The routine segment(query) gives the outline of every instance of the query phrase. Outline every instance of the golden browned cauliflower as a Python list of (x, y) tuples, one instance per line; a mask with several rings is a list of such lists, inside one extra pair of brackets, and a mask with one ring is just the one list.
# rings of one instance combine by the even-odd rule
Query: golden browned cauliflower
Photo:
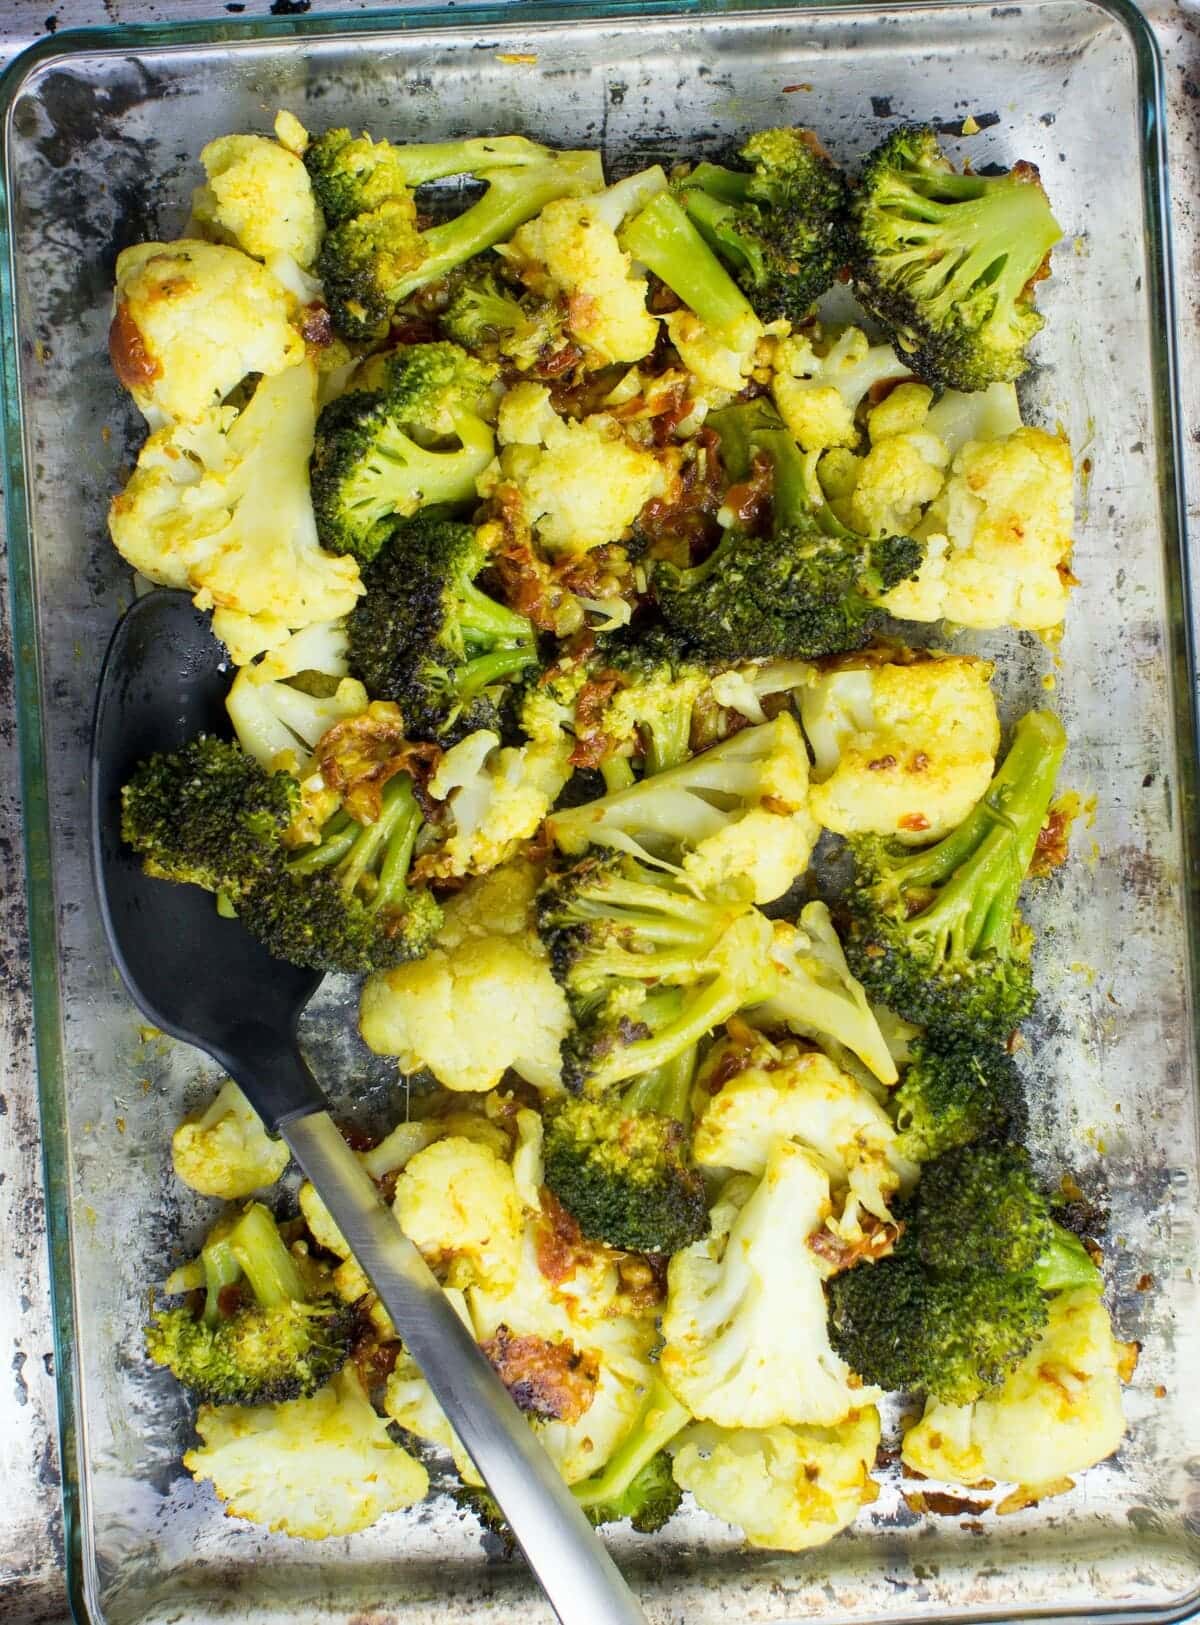
[(122, 251), (117, 262), (114, 312), (109, 339), (110, 356), (118, 377), (155, 428), (173, 420), (195, 420), (218, 405), (251, 373), (272, 377), (304, 360), (305, 342), (289, 321), (289, 297), (280, 281), (255, 259), (231, 246), (190, 239), (167, 243), (141, 243)]
[(396, 1183), (393, 1211), (402, 1229), (449, 1286), (485, 1285), (493, 1290), (507, 1291), (516, 1279), (522, 1243), (523, 1207), (509, 1162), (476, 1140), (455, 1136), (438, 1140), (409, 1159)]
[(257, 1113), (235, 1082), (228, 1078), (208, 1108), (188, 1115), (173, 1132), (171, 1151), (173, 1167), (178, 1178), (201, 1195), (236, 1201), (278, 1181), (290, 1161), (290, 1152), (283, 1140), (271, 1137)]
[(193, 213), (204, 228), (217, 231), (248, 254), (269, 264), (282, 257), (306, 269), (314, 265), (325, 227), (303, 159), (278, 142), (256, 135), (236, 134), (217, 138), (203, 148), (200, 155), (208, 181), (193, 194)]
[(873, 832), (920, 844), (937, 839), (958, 825), (988, 788), (1000, 735), (989, 662), (958, 656), (881, 661), (868, 655), (844, 657), (828, 670), (810, 666), (795, 693), (814, 760), (809, 806), (822, 826), (843, 835)]

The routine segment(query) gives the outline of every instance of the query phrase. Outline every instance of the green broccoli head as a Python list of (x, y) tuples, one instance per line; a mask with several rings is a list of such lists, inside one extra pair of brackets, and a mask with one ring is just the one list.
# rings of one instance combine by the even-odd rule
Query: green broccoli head
[(568, 871), (548, 877), (537, 900), (538, 929), (554, 970), (571, 1003), (574, 1026), (563, 1045), (563, 1079), (572, 1091), (596, 1093), (624, 1080), (667, 1066), (737, 1010), (762, 998), (776, 978), (770, 962), (771, 925), (745, 901), (709, 901), (673, 873), (657, 871), (620, 854), (607, 853), (585, 858)]
[(845, 217), (847, 194), (845, 179), (810, 131), (792, 126), (761, 131), (745, 142), (738, 155), (745, 170), (700, 163), (685, 179), (681, 196), (685, 209), (711, 247), (725, 263), (760, 318), (769, 322), (783, 317), (797, 324), (808, 315), (814, 302), (831, 286), (849, 257)]
[(920, 1389), (949, 1404), (965, 1404), (1001, 1382), (1028, 1350), (1047, 1319), (1046, 1294), (1082, 1286), (1100, 1287), (1100, 1275), (1080, 1241), (1051, 1220), (1049, 1205), (1033, 1181), (1028, 1155), (1020, 1146), (972, 1145), (947, 1152), (924, 1167), (915, 1193), (902, 1211), (905, 1229), (894, 1253), (878, 1263), (859, 1265), (830, 1282), (831, 1322), (834, 1346), (865, 1379), (889, 1388)]
[[(554, 151), (522, 137), (510, 136), (396, 147), (338, 130), (314, 140), (305, 159), (329, 225), (317, 265), (335, 326), (346, 339), (379, 337), (394, 311), (418, 289), (441, 278), (503, 240), (555, 198), (585, 194), (604, 187), (599, 155), (593, 152)], [(458, 216), (420, 230), (412, 190), (428, 182), (462, 175), (485, 182), (485, 192)]]
[(589, 670), (601, 691), (612, 690), (594, 718), (586, 717), (587, 706), (576, 706), (575, 731), (579, 740), (590, 720), (596, 740), (608, 749), (586, 754), (589, 765), (596, 765), (612, 750), (627, 750), (641, 759), (647, 777), (677, 766), (688, 759), (694, 744), (711, 743), (705, 732), (704, 700), (710, 688), (712, 669), (673, 632), (663, 626), (625, 630), (598, 637)]
[(928, 1034), (912, 1045), (902, 1081), (889, 1100), (898, 1133), (897, 1150), (921, 1164), (957, 1147), (998, 1138), (1023, 1139), (1027, 1128), (1028, 1114), (1023, 1081), (1015, 1060), (1000, 1043), (982, 1044), (969, 1036), (954, 1033), (939, 1035)]
[(145, 1331), (145, 1343), (150, 1360), (167, 1368), (200, 1399), (211, 1404), (269, 1404), (311, 1395), (335, 1375), (347, 1359), (352, 1343), (353, 1311), (331, 1294), (311, 1294), (268, 1209), (255, 1202), (233, 1223), (221, 1222), (208, 1239), (199, 1259), (207, 1292), (203, 1312), (196, 1316), (186, 1307), (157, 1311)]
[(651, 581), (662, 614), (670, 628), (712, 657), (728, 663), (761, 658), (814, 658), (863, 646), (887, 617), (877, 599), (921, 568), (925, 544), (904, 535), (871, 539), (851, 531), (834, 517), (815, 477), (815, 459), (806, 459), (769, 401), (757, 400), (714, 412), (706, 422), (718, 434), (720, 454), (731, 487), (766, 480), (770, 490), (772, 518), (769, 530), (758, 534), (735, 522), (705, 561), (685, 569), (667, 560), (655, 564)]
[(493, 457), (494, 437), (484, 414), (491, 412), (494, 370), (453, 344), (443, 342), (400, 347), (368, 362), (363, 372), (370, 387), (357, 388), (327, 404), (318, 419), (311, 465), (314, 510), (321, 544), (330, 552), (351, 554), (367, 563), (379, 552), (400, 519), (429, 506), (474, 504), (476, 479)]
[(558, 302), (542, 298), (502, 280), (493, 255), (467, 266), (438, 322), (441, 335), (486, 361), (537, 374), (539, 365), (560, 350), (567, 337), (565, 311)]
[(279, 863), (282, 836), (299, 808), (299, 784), (285, 772), (270, 773), (238, 745), (203, 734), (176, 752), (155, 755), (140, 763), (122, 792), (122, 837), (141, 856), (146, 874), (238, 897)]
[(619, 1494), (615, 1494), (609, 1500), (586, 1504), (584, 1509), (590, 1521), (597, 1527), (629, 1519), (634, 1530), (641, 1534), (654, 1534), (677, 1513), (682, 1500), (682, 1492), (673, 1477), (671, 1456), (661, 1449), (644, 1464)]
[(546, 1117), (545, 1183), (580, 1226), (583, 1235), (626, 1250), (670, 1255), (708, 1233), (708, 1212), (704, 1182), (689, 1158), (687, 1124), (695, 1055), (694, 1046), (657, 1071), (635, 1081), (628, 1089), (596, 1099), (576, 1098), (565, 1101)]
[(448, 744), (480, 728), (499, 729), (499, 687), (536, 663), (536, 643), (530, 622), (487, 595), (475, 583), (488, 561), (472, 527), (430, 512), (397, 527), (388, 545), (364, 573), (365, 592), (348, 619), (350, 667), (375, 698), (394, 700), (400, 707), (409, 736)]
[(427, 953), (442, 922), (441, 910), (429, 891), (407, 885), (414, 845), (423, 823), (408, 773), (400, 772), (389, 778), (382, 791), (380, 813), (374, 823), (360, 825), (343, 810), (335, 814), (322, 829), (318, 844), (297, 849), (282, 868), (239, 900), (239, 917), (274, 956), (311, 969), (359, 974), (391, 968)]
[(860, 299), (884, 323), (915, 372), (933, 383), (964, 391), (982, 390), (994, 382), (1015, 379), (1026, 369), (1026, 347), (1044, 323), (1034, 306), (1034, 286), (1048, 272), (1049, 252), (1062, 235), (1034, 166), (1023, 162), (1001, 175), (958, 174), (942, 153), (935, 133), (928, 125), (899, 128), (868, 156), (852, 208), (852, 266)]
[(1003, 1041), (1033, 1008), (1035, 993), (1031, 969), (1032, 933), (1020, 918), (1016, 908), (1040, 830), (1046, 818), (1067, 739), (1061, 724), (1052, 713), (1034, 710), (1017, 723), (1010, 750), (985, 795), (959, 827), (932, 846), (916, 851), (869, 836), (850, 841), (857, 874), (846, 900), (851, 922), (845, 949), (852, 970), (874, 998), (906, 1018), (936, 1031), (956, 1031), (981, 1043)]

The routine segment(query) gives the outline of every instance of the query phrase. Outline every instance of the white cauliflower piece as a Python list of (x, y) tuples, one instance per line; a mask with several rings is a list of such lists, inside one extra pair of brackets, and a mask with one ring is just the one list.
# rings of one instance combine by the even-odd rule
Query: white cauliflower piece
[(497, 435), (502, 448), (500, 456), (479, 479), (479, 494), (486, 498), (502, 485), (514, 487), (526, 519), (544, 550), (551, 555), (578, 555), (620, 539), (648, 501), (667, 493), (669, 472), (654, 454), (630, 441), (618, 421), (603, 413), (577, 420), (560, 418), (550, 405), (548, 389), (528, 381), (517, 385), (501, 400)]
[(810, 807), (822, 826), (843, 835), (873, 832), (920, 844), (939, 839), (957, 826), (986, 791), (993, 773), (1000, 732), (989, 663), (968, 657), (944, 656), (898, 663), (851, 655), (827, 670), (812, 666), (796, 690), (803, 727), (814, 755)]
[(854, 1386), (856, 1379), (830, 1346), (821, 1272), (805, 1240), (823, 1227), (831, 1211), (829, 1177), (809, 1150), (788, 1140), (773, 1146), (761, 1180), (739, 1174), (725, 1184), (711, 1212), (711, 1234), (671, 1258), (660, 1367), (665, 1382), (696, 1418), (732, 1428), (812, 1423), (829, 1427), (879, 1397), (878, 1390)]
[[(693, 1139), (693, 1159), (702, 1166), (722, 1167), (761, 1177), (778, 1140), (798, 1141), (814, 1154), (829, 1177), (837, 1197), (838, 1218), (829, 1220), (829, 1229), (849, 1244), (863, 1237), (862, 1213), (886, 1224), (894, 1219), (889, 1204), (916, 1182), (917, 1167), (896, 1150), (897, 1133), (888, 1114), (866, 1088), (822, 1054), (789, 1043), (779, 1047), (759, 1043), (743, 1059), (732, 1042), (724, 1039), (711, 1051), (696, 1082), (697, 1119)], [(723, 1078), (735, 1059), (746, 1061), (712, 1095), (708, 1080)]]
[[(862, 534), (877, 537), (912, 534), (920, 522), (925, 508), (938, 496), (951, 455), (938, 437), (924, 432), (894, 433), (874, 441), (860, 464), (849, 506), (852, 527)], [(877, 407), (873, 420), (881, 411)]]
[(806, 453), (836, 447), (854, 448), (861, 439), (855, 416), (874, 385), (911, 377), (911, 367), (886, 344), (872, 346), (861, 329), (850, 327), (832, 338), (818, 329), (812, 335), (796, 334), (783, 339), (776, 345), (771, 392), (783, 420)]
[[(226, 698), (226, 708), (241, 747), (269, 770), (284, 770), (300, 778), (319, 739), (335, 724), (366, 711), (369, 702), (365, 686), (348, 675), (346, 626), (341, 620), (308, 626), (262, 657), (241, 667)], [(323, 678), (329, 692), (321, 696), (294, 684), (293, 679), (302, 676)]]
[(922, 1419), (905, 1434), (901, 1459), (923, 1475), (969, 1486), (984, 1480), (1012, 1482), (1030, 1490), (1053, 1485), (1107, 1458), (1118, 1448), (1126, 1429), (1122, 1406), (1121, 1373), (1128, 1375), (1136, 1347), (1115, 1341), (1108, 1314), (1098, 1292), (1086, 1287), (1055, 1295), (1049, 1302), (1049, 1321), (1032, 1348), (997, 1391), (963, 1407), (928, 1401)]
[(646, 310), (647, 283), (645, 277), (633, 271), (631, 256), (621, 248), (615, 232), (624, 216), (667, 187), (665, 172), (657, 166), (585, 198), (562, 198), (549, 203), (536, 218), (519, 228), (511, 242), (499, 249), (528, 287), (543, 297), (565, 299), (569, 331), (586, 350), (591, 365), (638, 361), (654, 348), (659, 320)]
[(534, 835), (570, 776), (571, 741), (565, 733), (518, 747), (501, 747), (499, 736), (490, 730), (477, 730), (444, 753), (427, 786), (430, 796), (449, 805), (451, 828), (442, 841), (422, 854), (419, 873), (445, 878), (484, 873), (510, 860), (521, 843)]
[[(316, 371), (309, 362), (278, 375), (263, 378), (243, 412), (217, 407), (198, 422), (160, 430), (146, 441), (128, 484), (111, 505), (108, 524), (115, 547), (132, 566), (155, 584), (191, 590), (200, 609), (215, 608), (214, 631), (227, 642), (234, 664), (241, 664), (279, 640), (279, 628), (298, 629), (347, 615), (362, 590), (357, 561), (328, 554), (320, 548), (307, 484), (316, 410)], [(264, 622), (266, 642), (260, 640), (254, 628)]]
[(447, 1089), (466, 1091), (493, 1089), (509, 1067), (540, 1089), (555, 1090), (561, 1086), (560, 1045), (570, 1029), (570, 1016), (564, 993), (552, 975), (545, 953), (523, 936), (469, 936), (452, 948), (437, 946), (422, 959), (371, 976), (364, 986), (360, 1009), (360, 1030), (365, 1041), (376, 1053), (394, 1055), (404, 1073), (428, 1069)]
[(290, 1161), (290, 1152), (283, 1140), (270, 1137), (263, 1122), (236, 1083), (229, 1078), (206, 1109), (188, 1115), (174, 1131), (171, 1148), (172, 1162), (177, 1178), (201, 1195), (231, 1200), (243, 1198), (278, 1181)]
[(428, 1493), (428, 1474), (420, 1463), (390, 1439), (387, 1422), (375, 1412), (350, 1365), (312, 1397), (268, 1406), (201, 1406), (195, 1424), (202, 1443), (185, 1454), (184, 1465), (197, 1481), (209, 1480), (231, 1516), (243, 1518), (277, 1532), (314, 1540), (355, 1533), (375, 1523), (383, 1514), (416, 1504)]
[(710, 331), (693, 311), (681, 309), (667, 314), (663, 319), (672, 343), (689, 374), (698, 379), (709, 391), (720, 391), (730, 398), (743, 390), (757, 362), (762, 330), (752, 330), (744, 348), (732, 348), (719, 336)]
[(997, 382), (980, 391), (966, 393), (947, 389), (926, 414), (922, 425), (926, 431), (937, 436), (954, 457), (968, 441), (990, 441), (1004, 439), (1023, 426), (1015, 385), (1010, 382)]
[(1069, 568), (1073, 537), (1073, 461), (1066, 439), (1024, 426), (1001, 440), (967, 442), (955, 456), (950, 475), (919, 527), (928, 544), (927, 557), (916, 577), (895, 587), (882, 601), (889, 612), (903, 619), (926, 621), (940, 619), (977, 630), (1004, 627), (1045, 632), (1062, 623), (1073, 578)]
[(223, 136), (206, 144), (200, 155), (208, 181), (193, 194), (193, 214), (204, 227), (215, 227), (246, 253), (269, 263), (281, 255), (306, 269), (314, 265), (325, 227), (303, 159), (280, 143), (261, 136), (244, 134)]
[(749, 1546), (797, 1552), (823, 1545), (851, 1523), (862, 1508), (875, 1500), (879, 1491), (870, 1474), (880, 1437), (879, 1412), (866, 1404), (833, 1427), (777, 1427), (761, 1430), (728, 1430), (702, 1423), (685, 1431), (673, 1453), (673, 1474), (680, 1487), (691, 1492), (702, 1509), (742, 1528)]
[(197, 420), (215, 408), (251, 373), (271, 378), (304, 360), (306, 344), (289, 321), (289, 298), (282, 284), (256, 260), (233, 247), (185, 238), (171, 243), (145, 242), (124, 250), (117, 259), (114, 315), (108, 341), (115, 373), (155, 429), (173, 420)]
[(409, 1159), (396, 1184), (393, 1211), (403, 1231), (452, 1288), (484, 1283), (497, 1292), (509, 1289), (515, 1281), (521, 1252), (523, 1208), (510, 1165), (493, 1151), (475, 1140), (453, 1137), (438, 1140)]
[(624, 850), (645, 863), (676, 865), (706, 891), (746, 895), (759, 904), (780, 896), (807, 867), (820, 830), (809, 808), (808, 754), (794, 717), (782, 712), (770, 722), (744, 730), (686, 762), (591, 803), (553, 814), (547, 826), (557, 847), (570, 855), (581, 855), (590, 844)]

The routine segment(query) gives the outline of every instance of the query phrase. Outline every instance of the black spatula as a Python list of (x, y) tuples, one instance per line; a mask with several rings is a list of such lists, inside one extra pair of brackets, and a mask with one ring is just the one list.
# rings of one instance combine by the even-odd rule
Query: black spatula
[(174, 750), (201, 731), (228, 733), (223, 702), (231, 677), (205, 619), (182, 592), (157, 591), (140, 600), (118, 625), (108, 651), (100, 683), (91, 756), (92, 839), (99, 902), (111, 952), (132, 999), (158, 1028), (209, 1053), (240, 1086), (271, 1130), (282, 1135), (336, 1222), (505, 1515), (563, 1625), (645, 1625), (644, 1616), (605, 1549), (414, 1246), (408, 1241), (328, 1115), (325, 1100), (298, 1047), (297, 1024), (321, 977), (271, 958), (236, 921), (220, 917), (209, 894), (147, 877), (120, 837), (120, 791), (139, 760), (155, 751)]

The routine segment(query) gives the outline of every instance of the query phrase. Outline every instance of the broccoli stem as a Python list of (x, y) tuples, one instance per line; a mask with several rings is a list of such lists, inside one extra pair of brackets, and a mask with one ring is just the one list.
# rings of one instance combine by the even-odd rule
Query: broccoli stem
[(513, 649), (500, 649), (467, 661), (459, 670), (455, 686), (462, 700), (470, 699), (487, 687), (515, 675), (537, 661), (536, 651), (529, 646)]
[(893, 875), (902, 891), (939, 887), (935, 899), (910, 922), (913, 932), (964, 945), (969, 953), (991, 949), (1003, 954), (1009, 945), (1017, 899), (1047, 813), (1067, 739), (1061, 723), (1051, 712), (1029, 712), (1017, 725), (1010, 752), (985, 795), (959, 827), (941, 841), (897, 865)]
[[(698, 990), (682, 996), (668, 993), (651, 995), (643, 1009), (642, 1019), (651, 1027), (650, 1037), (635, 1040), (616, 1051), (608, 1061), (600, 1064), (593, 1081), (602, 1088), (667, 1066), (680, 1052), (691, 1048), (740, 1009), (762, 1000), (718, 975)], [(672, 1008), (675, 1012), (658, 1022), (660, 1011)]]
[(1041, 1289), (1049, 1294), (1084, 1287), (1095, 1287), (1098, 1291), (1103, 1283), (1100, 1272), (1080, 1239), (1061, 1225), (1053, 1223), (1051, 1240), (1034, 1265), (1034, 1274)]
[(414, 188), (427, 182), (506, 167), (518, 168), (545, 162), (545, 151), (529, 142), (526, 137), (469, 138), (457, 141), (405, 144), (392, 147), (389, 153), (389, 164), (408, 186)]
[(714, 334), (733, 350), (746, 351), (761, 333), (761, 325), (752, 308), (678, 202), (667, 191), (659, 194), (622, 228), (622, 245), (672, 290)]
[(504, 643), (531, 644), (533, 640), (532, 626), (528, 619), (496, 601), (477, 587), (473, 581), (465, 580), (456, 588), (456, 596), (459, 602), (457, 620), (466, 642), (489, 645)]
[[(229, 1237), (225, 1236), (221, 1239), (207, 1244), (202, 1251), (201, 1258), (206, 1296), (202, 1319), (208, 1326), (215, 1326), (221, 1317), (220, 1296), (223, 1289), (234, 1285), (241, 1279), (242, 1269), (231, 1245)], [(169, 1291), (176, 1282), (173, 1276), (167, 1284)]]
[(678, 766), (689, 759), (693, 705), (681, 703), (659, 714), (645, 730), (647, 738), (643, 761), (645, 776), (652, 776)]
[(691, 193), (697, 189), (704, 194), (726, 203), (734, 204), (746, 201), (753, 177), (749, 172), (733, 170), (703, 161), (692, 170), (686, 181), (687, 195), (684, 200), (690, 211), (692, 200)]
[(620, 756), (612, 756), (600, 763), (600, 770), (608, 794), (612, 794), (631, 787), (636, 781), (632, 766), (628, 758)]
[(673, 1118), (686, 1125), (691, 1115), (690, 1098), (697, 1056), (695, 1047), (685, 1050), (664, 1065), (635, 1079), (622, 1096), (622, 1112), (631, 1115), (652, 1113)]
[(389, 291), (396, 305), (421, 287), (441, 277), (468, 260), (512, 236), (516, 229), (557, 198), (586, 188), (596, 161), (592, 153), (557, 153), (552, 161), (544, 159), (529, 166), (515, 161), (512, 168), (487, 173), (487, 190), (483, 197), (456, 218), (422, 232), (422, 241), (427, 250), (426, 257)]
[(260, 1203), (253, 1203), (244, 1212), (228, 1238), (230, 1251), (247, 1279), (260, 1306), (270, 1308), (287, 1301), (307, 1302), (308, 1294), (297, 1266), (284, 1243), (274, 1219), (267, 1208)]
[(657, 1374), (648, 1388), (636, 1420), (620, 1445), (600, 1472), (572, 1486), (572, 1494), (585, 1508), (618, 1500), (649, 1461), (670, 1443), (691, 1419), (691, 1414), (674, 1396)]
[(738, 205), (733, 201), (726, 201), (703, 190), (689, 189), (684, 193), (684, 205), (689, 218), (694, 222), (713, 251), (734, 257), (741, 270), (749, 274), (757, 280), (763, 274), (762, 257), (751, 252), (747, 240), (739, 231), (741, 224)]

